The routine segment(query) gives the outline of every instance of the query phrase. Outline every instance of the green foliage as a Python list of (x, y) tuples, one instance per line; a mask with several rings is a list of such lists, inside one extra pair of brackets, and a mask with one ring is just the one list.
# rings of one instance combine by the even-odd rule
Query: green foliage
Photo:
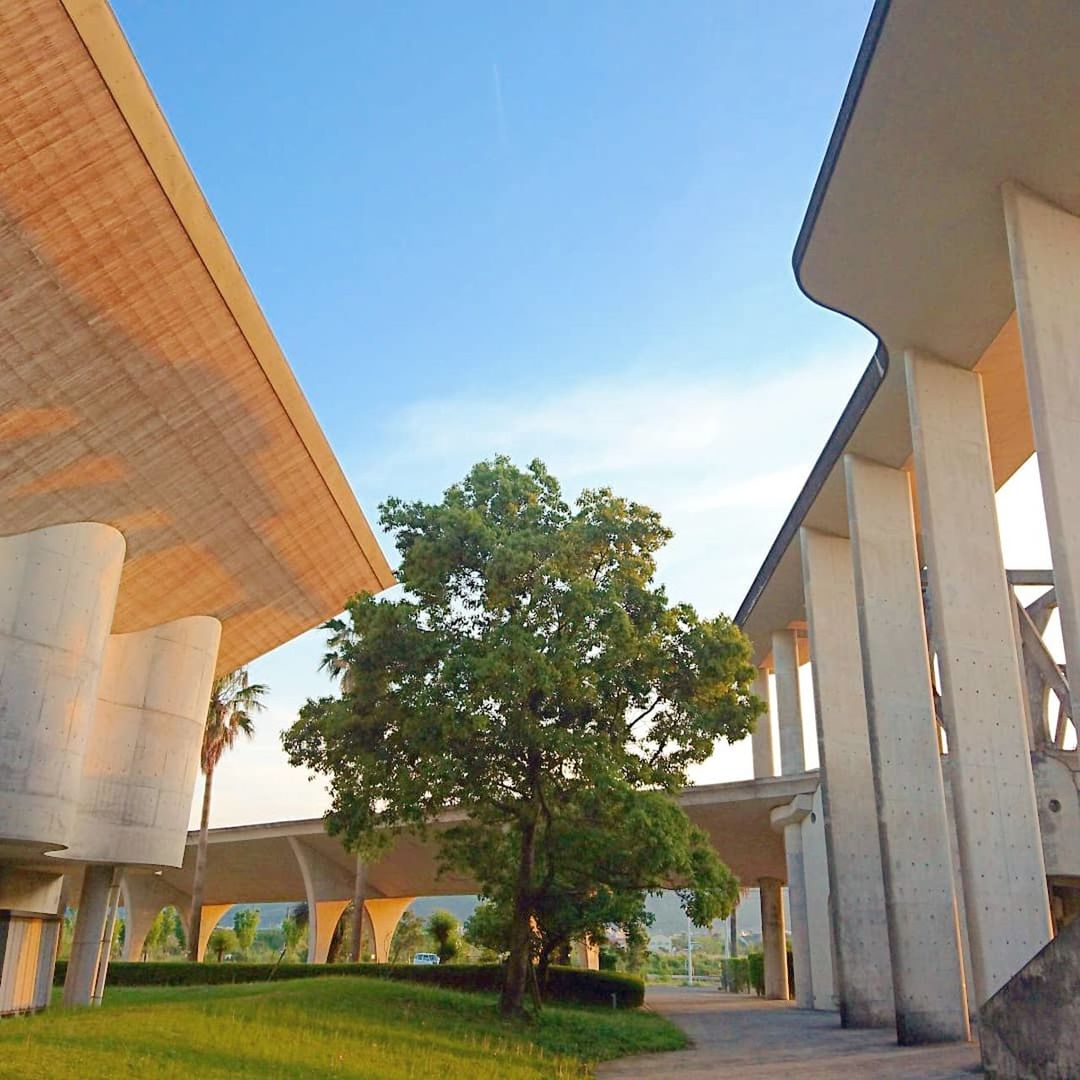
[(746, 957), (748, 968), (748, 984), (758, 996), (763, 996), (765, 992), (764, 977), (764, 954), (759, 950), (748, 952)]
[(738, 957), (723, 957), (722, 962), (722, 976), (724, 988), (730, 992), (743, 993), (749, 991), (751, 985), (749, 957), (745, 956)]
[(207, 945), (207, 951), (215, 956), (219, 964), (223, 961), (225, 954), (235, 952), (238, 946), (236, 935), (231, 929), (217, 927), (210, 935)]
[[(108, 987), (160, 986), (179, 987), (303, 979), (339, 975), (422, 983), (451, 989), (490, 992), (500, 989), (504, 971), (503, 964), (457, 964), (447, 965), (378, 964), (294, 965), (279, 967), (273, 964), (234, 963), (211, 965), (182, 962), (116, 962), (109, 965)], [(644, 983), (640, 978), (626, 974), (553, 966), (549, 973), (548, 991), (550, 999), (562, 1002), (597, 1003), (610, 1007), (613, 992), (619, 1008), (637, 1008), (644, 1002)], [(66, 971), (66, 961), (58, 961), (53, 984), (61, 987)]]
[(442, 988), (377, 979), (324, 977), (268, 984), (179, 988), (109, 988), (102, 1010), (48, 1010), (40, 1015), (0, 1024), (0, 1062), (16, 1076), (79, 1080), (89, 1077), (153, 1076), (154, 1080), (264, 1080), (269, 1077), (332, 1077), (348, 1080), (442, 1080), (456, 1076), (479, 1080), (569, 1080), (592, 1074), (594, 1062), (631, 1054), (677, 1049), (687, 1040), (669, 1021), (647, 1010), (613, 1010), (609, 1007), (553, 1006), (533, 1023), (507, 1025), (494, 1014), (492, 993), (462, 993)]
[(306, 916), (301, 920), (295, 913), (291, 913), (283, 920), (281, 928), (284, 954), (287, 959), (293, 959), (297, 958), (301, 945), (306, 933)]
[(444, 910), (435, 910), (430, 916), (427, 922), (426, 930), (435, 943), (435, 950), (442, 964), (449, 963), (457, 956), (461, 948), (460, 939), (460, 925), (458, 919), (452, 914)]
[(389, 952), (390, 963), (408, 962), (416, 952), (429, 951), (429, 943), (423, 922), (414, 912), (406, 910), (402, 915), (392, 937)]
[(258, 929), (260, 918), (260, 912), (258, 908), (247, 908), (234, 912), (233, 927), (239, 949), (245, 955), (252, 949)]
[(703, 620), (687, 605), (674, 605), (653, 581), (656, 554), (671, 535), (654, 512), (603, 489), (583, 492), (572, 510), (563, 500), (558, 484), (539, 461), (522, 470), (499, 458), (476, 466), (435, 505), (390, 500), (381, 507), (381, 524), (396, 537), (404, 595), (395, 600), (354, 599), (345, 620), (333, 620), (327, 667), (341, 678), (341, 695), (308, 702), (283, 740), (290, 761), (329, 776), (332, 796), (328, 827), (367, 855), (392, 840), (393, 827), (422, 827), (449, 807), (467, 812), (467, 822), (441, 835), (446, 862), (478, 876), (484, 896), (499, 905), (510, 920), (504, 1012), (522, 1010), (530, 956), (548, 954), (603, 923), (641, 919), (644, 892), (677, 882), (690, 917), (699, 923), (725, 913), (736, 895), (734, 880), (670, 796), (686, 783), (688, 767), (708, 757), (718, 739), (737, 740), (748, 734), (763, 704), (753, 695), (749, 644), (727, 617)]
[(475, 947), (499, 957), (504, 957), (509, 952), (511, 921), (510, 914), (501, 907), (489, 900), (482, 900), (475, 908), (464, 924), (463, 935), (466, 942)]

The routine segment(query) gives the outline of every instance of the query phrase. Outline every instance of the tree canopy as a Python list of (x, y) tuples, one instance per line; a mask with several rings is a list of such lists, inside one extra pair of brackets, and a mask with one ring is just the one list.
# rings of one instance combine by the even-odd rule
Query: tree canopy
[(373, 853), (399, 827), (421, 828), (449, 809), (465, 811), (465, 821), (444, 834), (443, 858), (477, 875), (485, 895), (505, 905), (510, 921), (504, 1013), (521, 1011), (538, 927), (607, 918), (614, 903), (666, 884), (683, 885), (687, 911), (702, 922), (727, 912), (736, 883), (670, 796), (687, 782), (687, 768), (709, 757), (718, 739), (737, 740), (749, 733), (763, 704), (749, 691), (754, 673), (745, 636), (725, 615), (703, 620), (688, 604), (674, 604), (654, 581), (656, 552), (672, 537), (655, 512), (603, 489), (585, 491), (571, 508), (542, 462), (520, 470), (504, 457), (478, 464), (436, 504), (389, 499), (380, 509), (381, 525), (395, 536), (404, 594), (392, 600), (353, 599), (344, 619), (329, 622), (330, 652), (324, 665), (340, 677), (340, 695), (308, 702), (283, 740), (291, 761), (329, 776), (332, 802), (327, 825), (351, 846)]

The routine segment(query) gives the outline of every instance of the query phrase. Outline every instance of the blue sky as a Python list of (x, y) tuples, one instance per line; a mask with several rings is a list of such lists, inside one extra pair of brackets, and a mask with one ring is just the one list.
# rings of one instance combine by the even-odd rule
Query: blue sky
[[(869, 12), (870, 0), (798, 0), (779, 5), (708, 2), (393, 3), (113, 0), (137, 57), (369, 517), (387, 494), (434, 499), (475, 461), (499, 452), (546, 459), (572, 496), (585, 485), (607, 484), (662, 511), (677, 533), (661, 567), (671, 594), (705, 611), (733, 613), (873, 347), (863, 330), (801, 297), (790, 269), (790, 254)], [(315, 672), (322, 638), (314, 632), (255, 664), (255, 676), (271, 685), (270, 709), (255, 743), (232, 752), (215, 785), (215, 824), (318, 814), (324, 805), (320, 790), (286, 766), (277, 739), (303, 700), (326, 686)], [(702, 779), (749, 774), (748, 747), (721, 752)]]

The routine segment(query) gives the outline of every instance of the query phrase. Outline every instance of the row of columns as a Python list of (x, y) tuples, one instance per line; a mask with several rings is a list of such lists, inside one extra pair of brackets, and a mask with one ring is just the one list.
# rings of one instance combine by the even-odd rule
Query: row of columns
[[(845, 1026), (895, 1026), (901, 1044), (970, 1038), (970, 1016), (1047, 942), (1052, 931), (1028, 734), (1027, 697), (1018, 656), (1014, 606), (1002, 560), (981, 378), (913, 347), (893, 360), (903, 365), (919, 506), (918, 533), (909, 471), (847, 453), (842, 462), (848, 517), (845, 538), (802, 528), (800, 541), (817, 719), (837, 1000)], [(1080, 671), (1080, 491), (1075, 482), (1080, 426), (1080, 220), (1016, 186), (1006, 186), (1004, 199), (1017, 308), (1067, 662)], [(801, 720), (793, 630), (783, 629), (771, 639), (782, 773), (801, 769)], [(805, 869), (795, 804), (773, 815), (785, 832), (798, 984)], [(951, 801), (943, 777), (920, 571), (925, 560), (947, 742)], [(775, 767), (766, 722), (754, 738), (755, 775), (769, 775)]]

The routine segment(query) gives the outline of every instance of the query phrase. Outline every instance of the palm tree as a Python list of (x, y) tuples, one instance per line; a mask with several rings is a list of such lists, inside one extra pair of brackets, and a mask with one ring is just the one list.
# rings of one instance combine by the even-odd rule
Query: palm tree
[(197, 961), (201, 926), (202, 899), (204, 890), (213, 774), (224, 752), (232, 748), (241, 734), (251, 737), (254, 733), (253, 713), (265, 709), (261, 699), (268, 689), (264, 684), (250, 683), (247, 669), (243, 667), (216, 680), (212, 688), (201, 752), (201, 768), (205, 778), (200, 830), (193, 887), (190, 923), (188, 935), (188, 954), (190, 960)]

